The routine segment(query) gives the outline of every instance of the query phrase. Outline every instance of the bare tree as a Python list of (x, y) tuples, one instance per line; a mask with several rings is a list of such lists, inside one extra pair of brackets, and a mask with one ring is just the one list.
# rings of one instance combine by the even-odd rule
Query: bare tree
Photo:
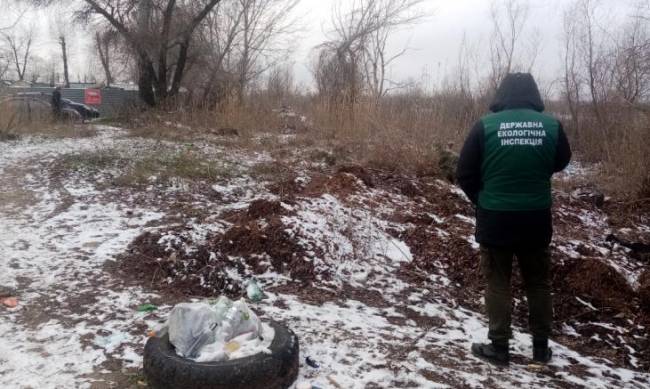
[(184, 1), (168, 0), (144, 0), (140, 1), (130, 0), (119, 1), (101, 0), (84, 0), (85, 8), (83, 13), (88, 19), (93, 15), (98, 15), (105, 19), (115, 30), (121, 34), (136, 56), (138, 62), (140, 95), (147, 104), (152, 105), (178, 95), (188, 64), (188, 57), (197, 29), (221, 0)]
[(237, 83), (236, 67), (233, 52), (241, 34), (241, 25), (242, 11), (237, 1), (228, 1), (217, 5), (213, 11), (207, 16), (205, 22), (199, 32), (197, 45), (202, 54), (198, 56), (196, 67), (202, 71), (189, 72), (190, 83), (200, 94), (200, 100), (205, 104), (211, 105), (226, 98), (235, 87)]
[(0, 49), (0, 80), (4, 78), (9, 68), (10, 64), (10, 57), (7, 52), (3, 51), (5, 50)]
[(119, 47), (119, 33), (112, 28), (106, 28), (104, 29), (98, 29), (95, 31), (94, 42), (95, 49), (104, 73), (105, 82), (106, 86), (111, 86), (114, 82), (113, 64), (114, 60), (113, 55), (118, 53)]
[(577, 11), (573, 8), (569, 8), (564, 11), (563, 20), (563, 51), (564, 73), (563, 81), (564, 95), (572, 121), (572, 127), (577, 137), (581, 135), (580, 126), (580, 118), (579, 107), (581, 103), (580, 92), (582, 84), (579, 73), (578, 44), (578, 28), (574, 14)]
[(9, 30), (15, 27), (19, 23), (23, 16), (27, 11), (28, 8), (25, 5), (15, 1), (5, 0), (0, 0), (0, 9), (2, 9), (2, 13), (0, 13), (0, 32)]
[(344, 11), (340, 2), (335, 5), (332, 22), (333, 26), (330, 40), (320, 45), (314, 73), (320, 94), (327, 98), (331, 109), (341, 103), (347, 106), (353, 115), (354, 105), (364, 90), (370, 91), (374, 98), (380, 98), (387, 90), (387, 66), (404, 52), (393, 54), (387, 53), (387, 41), (390, 35), (396, 28), (414, 23), (423, 16), (415, 10), (422, 0), (354, 0), (349, 11)]
[(288, 97), (294, 93), (294, 80), (291, 67), (287, 65), (288, 66), (276, 66), (269, 70), (266, 80), (266, 93), (273, 101), (284, 101)]
[(22, 29), (16, 28), (4, 31), (2, 35), (8, 50), (11, 62), (14, 68), (17, 77), (19, 81), (24, 81), (26, 72), (31, 58), (31, 52), (35, 34), (34, 27), (32, 26)]
[(283, 49), (273, 45), (282, 36), (294, 32), (293, 26), (294, 22), (289, 16), (300, 0), (238, 0), (242, 11), (241, 23), (242, 27), (239, 49), (238, 80), (238, 99), (240, 103), (244, 102), (245, 91), (249, 83), (277, 63), (278, 59), (283, 60), (288, 53), (287, 46)]
[(297, 0), (229, 0), (217, 5), (197, 31), (196, 50), (192, 53), (193, 67), (188, 73), (188, 85), (192, 86), (192, 95), (203, 104), (212, 106), (225, 99), (235, 99), (240, 103), (244, 103), (251, 83), (257, 81), (263, 73), (280, 62), (285, 61), (292, 48), (292, 44), (286, 44), (285, 40), (296, 31), (295, 22), (291, 17), (292, 11), (298, 2)]
[(70, 88), (70, 73), (69, 69), (70, 57), (70, 41), (69, 37), (73, 31), (69, 21), (71, 11), (63, 5), (59, 5), (52, 9), (51, 12), (52, 17), (50, 27), (51, 33), (59, 49), (60, 59), (61, 62), (64, 86), (66, 88)]
[(70, 81), (68, 61), (68, 52), (67, 39), (65, 35), (62, 34), (58, 36), (58, 42), (60, 47), (62, 59), (63, 66), (64, 88), (70, 88)]
[(45, 62), (42, 57), (37, 56), (33, 56), (30, 62), (29, 72), (27, 73), (26, 78), (29, 79), (32, 84), (39, 82), (43, 76), (46, 70), (45, 66)]
[(391, 90), (404, 86), (388, 78), (388, 68), (394, 61), (401, 57), (408, 51), (407, 46), (394, 53), (390, 53), (388, 49), (388, 41), (396, 29), (419, 22), (425, 17), (424, 13), (418, 11), (416, 7), (420, 5), (422, 1), (384, 1), (377, 4), (379, 11), (375, 17), (379, 20), (387, 21), (390, 23), (379, 23), (380, 25), (371, 35), (366, 49), (365, 62), (365, 72), (366, 82), (369, 88), (371, 94), (377, 102)]
[(582, 52), (584, 63), (586, 67), (588, 78), (588, 85), (595, 114), (599, 122), (602, 122), (602, 114), (600, 108), (601, 97), (599, 93), (597, 81), (599, 71), (597, 53), (595, 31), (595, 4), (590, 0), (582, 0), (578, 2), (577, 9), (582, 16), (582, 40), (580, 48)]
[(650, 33), (647, 21), (643, 19), (644, 9), (638, 6), (629, 23), (624, 28), (621, 35), (616, 44), (614, 56), (614, 84), (619, 97), (632, 106), (638, 107), (643, 102), (650, 96)]
[[(494, 0), (491, 5), (490, 12), (493, 28), (490, 50), (491, 64), (491, 70), (490, 81), (494, 90), (496, 88), (505, 75), (511, 72), (517, 67), (522, 67), (515, 60), (524, 28), (528, 19), (529, 11), (529, 3), (522, 0), (505, 0), (501, 2)], [(528, 68), (533, 67), (530, 63)], [(535, 54), (532, 63), (534, 62)]]

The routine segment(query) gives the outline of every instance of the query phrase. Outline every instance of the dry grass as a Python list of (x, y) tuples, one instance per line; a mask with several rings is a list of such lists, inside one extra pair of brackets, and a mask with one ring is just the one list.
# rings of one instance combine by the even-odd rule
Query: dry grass
[[(329, 106), (317, 97), (296, 95), (285, 98), (282, 103), (264, 96), (251, 96), (246, 105), (227, 103), (211, 109), (189, 107), (127, 112), (116, 122), (130, 129), (133, 136), (187, 143), (204, 141), (269, 153), (279, 161), (291, 159), (291, 153), (300, 152), (308, 159), (327, 166), (354, 163), (384, 170), (423, 175), (442, 175), (439, 166), (441, 149), (451, 141), (458, 152), (471, 125), (486, 112), (487, 102), (483, 99), (447, 92), (430, 95), (415, 91), (386, 97), (378, 104), (372, 101), (360, 101), (352, 107)], [(602, 173), (595, 178), (596, 184), (610, 194), (619, 197), (650, 197), (650, 155), (647, 151), (646, 138), (650, 131), (647, 113), (617, 106), (607, 109), (604, 122), (598, 123), (587, 106), (582, 113), (579, 129), (565, 122), (576, 156), (583, 162), (600, 163)], [(203, 168), (199, 157), (190, 154), (174, 155), (170, 157), (144, 159), (137, 163), (126, 182), (136, 183), (143, 182), (147, 176), (158, 175), (164, 180), (176, 175), (190, 179), (207, 179), (227, 173)], [(55, 125), (45, 120), (19, 124), (8, 115), (2, 114), (0, 118), (0, 139), (10, 139), (26, 134), (64, 137), (93, 136), (87, 126)], [(280, 115), (277, 109), (289, 104), (299, 116), (288, 119)], [(278, 166), (267, 169), (256, 166), (256, 174), (271, 176)], [(98, 160), (84, 162), (94, 166), (103, 163), (101, 155)], [(277, 136), (284, 133), (292, 133), (289, 137)], [(305, 122), (299, 119), (304, 114)]]
[(162, 149), (152, 150), (144, 155), (125, 155), (113, 150), (101, 150), (65, 155), (59, 160), (55, 170), (60, 171), (79, 171), (94, 174), (105, 172), (112, 175), (111, 185), (129, 187), (147, 186), (152, 184), (165, 185), (177, 185), (186, 182), (214, 182), (220, 179), (234, 176), (241, 173), (239, 168), (220, 160), (215, 160), (204, 154), (189, 147), (182, 150), (170, 149)]
[(129, 186), (140, 185), (153, 182), (170, 184), (178, 181), (176, 180), (200, 181), (213, 182), (224, 177), (232, 177), (237, 171), (234, 167), (206, 159), (205, 156), (189, 151), (184, 151), (176, 153), (149, 155), (143, 159), (135, 161), (133, 165), (116, 180), (116, 184)]
[[(410, 93), (385, 98), (379, 105), (369, 101), (359, 101), (353, 109), (329, 106), (314, 96), (293, 96), (281, 103), (262, 96), (251, 96), (247, 104), (226, 103), (211, 110), (189, 107), (161, 110), (138, 114), (125, 120), (125, 126), (131, 128), (134, 136), (177, 141), (191, 141), (211, 135), (229, 134), (232, 128), (239, 136), (223, 136), (211, 141), (270, 152), (275, 156), (279, 156), (288, 148), (306, 150), (310, 153), (327, 153), (322, 156), (327, 165), (352, 162), (385, 170), (422, 174), (437, 174), (440, 148), (452, 141), (456, 150), (460, 148), (468, 129), (483, 112), (475, 100), (466, 96), (450, 93), (428, 96), (421, 93)], [(298, 116), (290, 117), (282, 116), (277, 110), (283, 105), (290, 105)], [(294, 137), (280, 138), (269, 135), (290, 132)]]
[(647, 140), (650, 133), (650, 123), (648, 113), (630, 108), (612, 105), (606, 109), (603, 118), (600, 122), (596, 120), (590, 110), (586, 109), (577, 129), (573, 126), (568, 126), (567, 130), (578, 158), (584, 162), (597, 163), (600, 167), (600, 173), (595, 177), (596, 183), (608, 193), (620, 198), (645, 198), (650, 197), (650, 155)]
[(58, 122), (54, 122), (50, 111), (38, 110), (30, 111), (20, 106), (5, 103), (0, 105), (0, 141), (7, 141), (16, 140), (25, 136), (38, 136), (50, 138), (81, 138), (94, 136), (96, 133), (92, 128), (74, 123)]
[(369, 102), (356, 105), (353, 111), (341, 112), (340, 110), (319, 103), (312, 104), (309, 113), (320, 136), (327, 139), (336, 159), (353, 159), (358, 163), (379, 169), (419, 174), (437, 174), (440, 151), (447, 143), (452, 142), (456, 151), (460, 148), (468, 130), (481, 113), (474, 100), (450, 94), (434, 96), (406, 95), (393, 96), (385, 99), (379, 104)]

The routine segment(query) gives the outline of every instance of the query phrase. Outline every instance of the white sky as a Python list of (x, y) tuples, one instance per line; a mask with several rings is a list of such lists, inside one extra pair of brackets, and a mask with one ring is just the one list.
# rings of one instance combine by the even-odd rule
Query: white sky
[[(398, 81), (410, 78), (423, 82), (428, 89), (440, 84), (446, 75), (452, 74), (457, 66), (460, 46), (464, 36), (479, 58), (473, 70), (481, 71), (483, 66), (489, 66), (487, 59), (490, 34), (493, 28), (489, 13), (491, 0), (425, 0), (421, 9), (430, 16), (417, 25), (409, 27), (395, 33), (390, 42), (392, 50), (396, 52), (407, 46), (411, 49), (390, 67), (391, 78)], [(531, 1), (528, 21), (521, 44), (528, 44), (528, 35), (536, 29), (541, 33), (538, 58), (533, 72), (540, 82), (549, 83), (561, 74), (560, 40), (562, 32), (562, 13), (572, 0)], [(312, 83), (310, 68), (313, 48), (326, 39), (326, 33), (330, 28), (331, 10), (335, 0), (302, 0), (295, 12), (302, 28), (293, 40), (296, 50), (291, 60), (294, 64), (297, 81), (308, 85)], [(74, 33), (77, 38), (71, 42), (72, 79), (87, 72), (89, 40), (86, 33)], [(41, 11), (30, 18), (40, 29), (37, 45), (37, 54), (45, 59), (58, 54), (48, 26), (48, 15)], [(623, 14), (630, 5), (642, 0), (593, 0), (601, 2), (604, 15)], [(603, 28), (607, 30), (607, 22)]]
[[(438, 85), (457, 68), (460, 48), (465, 35), (468, 45), (484, 59), (476, 64), (476, 70), (480, 71), (482, 66), (490, 66), (487, 61), (490, 36), (493, 26), (490, 16), (491, 0), (424, 0), (423, 10), (430, 15), (416, 26), (410, 26), (396, 33), (391, 40), (392, 52), (398, 52), (407, 45), (411, 49), (392, 65), (390, 73), (395, 80), (403, 80), (411, 78), (427, 83), (429, 88)], [(558, 78), (562, 71), (560, 41), (562, 34), (562, 20), (564, 9), (574, 2), (570, 0), (529, 1), (530, 7), (527, 25), (521, 43), (529, 46), (529, 35), (537, 29), (541, 34), (538, 57), (532, 73), (542, 82), (549, 83)], [(300, 39), (300, 46), (296, 53), (296, 72), (298, 80), (311, 83), (310, 63), (309, 54), (313, 48), (325, 39), (325, 33), (329, 28), (332, 5), (337, 0), (302, 0), (297, 13), (305, 15), (306, 33)], [(621, 14), (636, 0), (600, 0), (604, 14)]]
[[(398, 52), (407, 46), (411, 49), (392, 65), (390, 71), (391, 77), (397, 82), (412, 78), (428, 88), (437, 86), (458, 69), (459, 54), (464, 37), (472, 52), (476, 54), (478, 60), (472, 71), (486, 71), (488, 65), (490, 37), (493, 27), (490, 15), (491, 0), (424, 0), (422, 8), (429, 16), (417, 25), (406, 28), (396, 33), (390, 41), (393, 52)], [(527, 22), (520, 44), (525, 46), (519, 53), (524, 54), (529, 53), (530, 37), (536, 30), (540, 37), (538, 56), (532, 71), (539, 82), (548, 86), (562, 74), (561, 46), (563, 13), (574, 0), (537, 0), (528, 2), (530, 6)], [(312, 81), (309, 56), (314, 47), (326, 39), (325, 32), (329, 31), (332, 5), (336, 0), (303, 0), (297, 9), (298, 15), (304, 15), (305, 32), (298, 36), (299, 47), (295, 54), (297, 80), (307, 83)], [(617, 23), (615, 19), (625, 15), (632, 6), (646, 0), (594, 0), (600, 7), (598, 28), (607, 35), (612, 26)], [(527, 58), (518, 58), (523, 62), (527, 62)]]

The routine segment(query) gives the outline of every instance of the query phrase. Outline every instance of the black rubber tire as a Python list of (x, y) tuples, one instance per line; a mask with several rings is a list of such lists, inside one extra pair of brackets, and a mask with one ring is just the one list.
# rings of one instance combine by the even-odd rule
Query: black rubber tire
[(292, 331), (278, 323), (272, 321), (270, 325), (275, 329), (275, 336), (270, 348), (271, 354), (261, 353), (248, 357), (230, 361), (220, 362), (199, 363), (177, 356), (167, 334), (160, 338), (152, 337), (147, 341), (144, 352), (144, 372), (150, 388), (158, 389), (287, 389), (295, 382), (299, 371), (299, 344), (297, 336)]

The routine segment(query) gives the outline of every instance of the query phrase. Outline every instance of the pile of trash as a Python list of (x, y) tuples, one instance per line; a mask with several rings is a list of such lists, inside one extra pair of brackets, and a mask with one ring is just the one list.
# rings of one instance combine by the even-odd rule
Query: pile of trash
[(16, 296), (16, 292), (12, 289), (5, 287), (0, 286), (0, 306), (3, 306), (7, 308), (16, 308), (18, 305), (18, 300)]
[(198, 362), (216, 362), (243, 358), (257, 354), (261, 352), (271, 353), (269, 348), (275, 336), (275, 332), (273, 328), (261, 322), (257, 315), (251, 310), (243, 299), (233, 301), (222, 295), (215, 301), (211, 303), (182, 303), (175, 306), (170, 313), (166, 328), (169, 334), (170, 343), (175, 347), (177, 355)]

